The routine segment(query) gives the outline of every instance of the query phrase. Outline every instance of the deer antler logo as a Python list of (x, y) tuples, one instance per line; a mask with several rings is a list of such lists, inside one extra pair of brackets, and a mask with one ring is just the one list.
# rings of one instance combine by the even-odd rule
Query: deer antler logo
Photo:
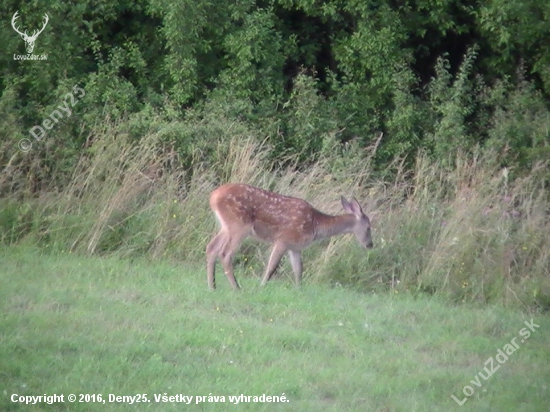
[(20, 35), (25, 42), (25, 46), (27, 51), (30, 55), (33, 51), (35, 44), (35, 42), (40, 33), (44, 30), (49, 20), (49, 18), (47, 14), (44, 15), (44, 24), (40, 30), (35, 30), (32, 35), (28, 36), (26, 31), (24, 32), (19, 31), (15, 24), (16, 20), (19, 16), (18, 15), (18, 11), (16, 11), (12, 18), (12, 21), (11, 21), (13, 29)]

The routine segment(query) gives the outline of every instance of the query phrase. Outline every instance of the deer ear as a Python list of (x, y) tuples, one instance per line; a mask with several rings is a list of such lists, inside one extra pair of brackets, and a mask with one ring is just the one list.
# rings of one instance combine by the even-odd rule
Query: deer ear
[(341, 203), (344, 210), (349, 213), (353, 213), (350, 202), (345, 198), (342, 195), (341, 197)]
[(351, 206), (352, 206), (353, 213), (358, 216), (360, 216), (364, 214), (362, 209), (359, 203), (358, 202), (355, 198), (352, 198)]
[(359, 217), (363, 215), (363, 211), (362, 211), (361, 207), (355, 198), (352, 198), (352, 199), (351, 203), (342, 196), (341, 199), (342, 205), (345, 211), (349, 213), (353, 214)]

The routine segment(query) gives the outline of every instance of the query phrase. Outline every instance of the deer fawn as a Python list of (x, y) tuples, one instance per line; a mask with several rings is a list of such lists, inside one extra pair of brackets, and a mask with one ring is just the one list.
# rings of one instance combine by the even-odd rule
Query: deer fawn
[(347, 214), (332, 216), (322, 213), (305, 201), (300, 199), (281, 195), (244, 184), (226, 184), (214, 190), (210, 196), (210, 205), (221, 226), (220, 231), (215, 235), (206, 248), (208, 286), (215, 290), (215, 266), (217, 257), (219, 257), (231, 286), (236, 289), (240, 288), (233, 274), (232, 258), (245, 238), (250, 235), (273, 244), (271, 254), (261, 284), (265, 285), (275, 271), (283, 255), (288, 252), (297, 285), (301, 284), (302, 272), (301, 251), (316, 240), (346, 233), (353, 233), (364, 248), (373, 248), (373, 243), (371, 237), (370, 222), (355, 199), (350, 202), (341, 196), (341, 203)]

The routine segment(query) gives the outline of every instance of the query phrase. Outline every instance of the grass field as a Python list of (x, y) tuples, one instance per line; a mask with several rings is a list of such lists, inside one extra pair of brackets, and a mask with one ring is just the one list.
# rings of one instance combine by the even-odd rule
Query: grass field
[[(203, 265), (80, 256), (64, 254), (45, 254), (37, 249), (19, 246), (0, 250), (0, 411), (108, 411), (131, 410), (259, 411), (268, 410), (303, 411), (547, 411), (550, 404), (550, 320), (547, 314), (524, 313), (494, 306), (456, 306), (426, 297), (363, 294), (306, 281), (301, 289), (294, 288), (288, 278), (277, 279), (261, 290), (258, 280), (237, 275), (244, 291), (232, 292), (225, 277), (218, 275), (218, 291), (208, 291)], [(63, 394), (65, 403), (27, 405), (10, 401), (13, 394), (28, 396)], [(269, 396), (285, 397), (287, 402), (237, 402), (229, 396)], [(101, 394), (104, 402), (68, 403), (68, 394)], [(494, 359), (494, 375), (485, 380), (488, 359), (514, 348), (502, 365)], [(193, 396), (190, 404), (156, 401), (155, 395), (178, 395)], [(123, 396), (142, 394), (137, 404), (110, 402), (109, 394)], [(536, 323), (526, 339), (526, 321)], [(197, 396), (204, 396), (197, 405)]]

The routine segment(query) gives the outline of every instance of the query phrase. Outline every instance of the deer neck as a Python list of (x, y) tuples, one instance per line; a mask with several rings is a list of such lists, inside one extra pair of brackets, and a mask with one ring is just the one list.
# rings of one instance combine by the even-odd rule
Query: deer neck
[(355, 224), (355, 216), (351, 214), (347, 214), (334, 216), (326, 215), (319, 212), (315, 217), (315, 239), (322, 239), (345, 233), (351, 233)]

